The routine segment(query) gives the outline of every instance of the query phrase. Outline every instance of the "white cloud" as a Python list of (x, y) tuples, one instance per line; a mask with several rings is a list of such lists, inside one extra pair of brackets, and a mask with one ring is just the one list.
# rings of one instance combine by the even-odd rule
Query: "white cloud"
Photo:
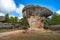
[(14, 0), (0, 0), (0, 15), (2, 15), (2, 17), (5, 13), (9, 13), (11, 18), (12, 15), (14, 17), (16, 15), (12, 14), (15, 12), (20, 15), (19, 18), (19, 19), (22, 18), (22, 10), (24, 7), (23, 3), (22, 5), (21, 3), (17, 9), (15, 2), (14, 4)]
[(6, 13), (4, 12), (8, 13), (14, 11), (15, 11), (16, 7), (15, 2), (14, 4), (14, 0), (0, 0), (0, 12), (2, 12)]
[(47, 17), (50, 18), (52, 18), (52, 16)]
[(18, 19), (24, 18), (22, 17), (18, 17)]
[(21, 3), (17, 9), (16, 8), (16, 13), (17, 13), (21, 16), (17, 18), (19, 18), (19, 19), (23, 18), (22, 13), (22, 11), (25, 6), (22, 4)]
[(60, 14), (60, 10), (59, 10), (57, 11), (55, 12), (59, 14)]
[(4, 13), (0, 13), (0, 16), (5, 16), (5, 14)]
[(25, 5), (21, 4), (20, 3), (19, 8), (16, 9), (16, 13), (20, 14), (21, 12), (22, 14), (22, 8), (23, 10), (24, 6)]
[(9, 15), (9, 17), (16, 17), (13, 15)]

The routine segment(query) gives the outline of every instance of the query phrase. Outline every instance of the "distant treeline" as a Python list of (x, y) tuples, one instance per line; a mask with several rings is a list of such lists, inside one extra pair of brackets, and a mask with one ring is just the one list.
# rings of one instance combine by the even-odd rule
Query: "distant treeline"
[(45, 25), (60, 25), (60, 14), (55, 13), (54, 12), (52, 16), (51, 14), (51, 18), (47, 18), (47, 22), (46, 20)]
[(17, 18), (19, 17), (13, 17), (11, 16), (10, 18), (8, 12), (6, 15), (5, 13), (5, 19), (4, 23), (10, 23), (14, 25), (18, 24), (18, 25), (23, 27), (25, 29), (29, 27), (29, 25), (27, 19), (25, 17), (20, 19)]
[[(9, 14), (6, 14), (5, 17), (6, 17), (6, 21), (4, 22), (8, 23), (17, 24), (24, 26), (26, 28), (30, 27), (29, 26), (29, 25), (26, 18), (17, 19), (19, 18), (17, 17), (9, 17)], [(52, 17), (50, 19), (48, 16), (47, 21), (44, 22), (46, 26), (47, 25), (60, 25), (60, 14), (54, 13), (50, 16)]]

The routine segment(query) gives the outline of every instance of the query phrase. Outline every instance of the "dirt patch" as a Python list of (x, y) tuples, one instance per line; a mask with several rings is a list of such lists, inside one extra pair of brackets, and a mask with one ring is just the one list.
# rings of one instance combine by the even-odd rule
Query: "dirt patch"
[(5, 36), (0, 38), (0, 40), (60, 40), (60, 33), (50, 32), (37, 32), (39, 31), (34, 32), (30, 31), (32, 32), (24, 33), (20, 32), (9, 35)]

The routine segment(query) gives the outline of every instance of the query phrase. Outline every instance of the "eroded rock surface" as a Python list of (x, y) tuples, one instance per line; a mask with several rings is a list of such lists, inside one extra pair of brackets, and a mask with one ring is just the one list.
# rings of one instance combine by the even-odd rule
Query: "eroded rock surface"
[(23, 13), (23, 17), (26, 17), (30, 27), (29, 29), (34, 30), (39, 30), (40, 29), (44, 30), (44, 20), (53, 13), (48, 9), (44, 7), (37, 6), (31, 5), (27, 5), (29, 6), (24, 7), (22, 13)]

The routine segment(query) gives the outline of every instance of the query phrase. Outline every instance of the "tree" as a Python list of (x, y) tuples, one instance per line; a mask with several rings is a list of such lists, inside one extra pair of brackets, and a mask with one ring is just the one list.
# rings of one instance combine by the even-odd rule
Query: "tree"
[(51, 25), (56, 25), (60, 24), (60, 15), (56, 13), (53, 13), (52, 18), (49, 18), (48, 20), (48, 24)]
[(19, 23), (18, 22), (18, 17), (10, 17), (9, 22), (13, 24)]
[(9, 13), (5, 14), (6, 22), (9, 23), (9, 14), (7, 14)]
[(23, 18), (19, 20), (19, 24), (24, 26), (23, 30), (24, 29), (25, 29), (29, 28), (29, 24), (25, 16), (24, 18)]
[(56, 14), (53, 15), (51, 21), (52, 19), (52, 24), (55, 25), (60, 24), (60, 15)]
[(18, 17), (14, 17), (14, 23), (18, 23)]

